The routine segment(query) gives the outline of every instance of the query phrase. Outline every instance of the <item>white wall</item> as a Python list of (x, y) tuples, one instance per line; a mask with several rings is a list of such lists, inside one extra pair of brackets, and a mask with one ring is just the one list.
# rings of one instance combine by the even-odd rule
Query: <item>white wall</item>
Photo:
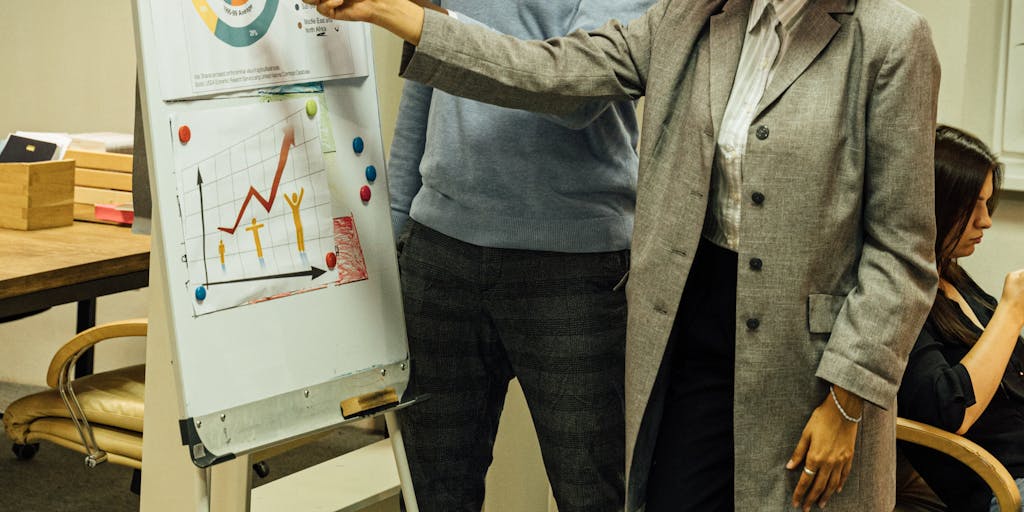
[(0, 82), (0, 138), (15, 129), (28, 130), (82, 132), (87, 131), (131, 131), (133, 119), (134, 63), (134, 41), (130, 2), (126, 0), (57, 0), (45, 2), (20, 2), (13, 0), (0, 0), (3, 13), (0, 17), (0, 59), (3, 63), (3, 78)]

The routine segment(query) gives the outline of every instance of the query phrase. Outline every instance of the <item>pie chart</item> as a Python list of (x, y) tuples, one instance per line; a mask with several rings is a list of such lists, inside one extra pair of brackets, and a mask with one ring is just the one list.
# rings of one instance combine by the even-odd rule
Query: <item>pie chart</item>
[[(219, 9), (213, 8), (207, 0), (192, 0), (193, 6), (205, 25), (216, 38), (233, 47), (247, 47), (259, 41), (269, 30), (277, 11), (279, 0), (266, 0), (262, 2), (255, 0), (209, 0), (215, 3), (224, 4)], [(241, 25), (231, 24), (224, 20), (235, 18), (249, 21)], [(262, 10), (257, 6), (262, 3)]]

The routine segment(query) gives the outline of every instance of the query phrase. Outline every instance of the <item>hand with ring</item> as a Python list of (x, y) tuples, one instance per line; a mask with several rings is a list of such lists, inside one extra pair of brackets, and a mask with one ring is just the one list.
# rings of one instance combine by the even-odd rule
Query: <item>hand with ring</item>
[[(785, 468), (795, 470), (803, 465), (792, 499), (793, 506), (808, 512), (814, 504), (823, 509), (834, 493), (841, 491), (851, 471), (858, 424), (844, 418), (830, 395), (826, 395), (821, 404), (814, 410), (803, 431), (800, 440)], [(860, 398), (847, 393), (836, 386), (836, 392), (842, 395), (844, 402), (843, 408), (854, 409), (859, 416), (862, 403)]]

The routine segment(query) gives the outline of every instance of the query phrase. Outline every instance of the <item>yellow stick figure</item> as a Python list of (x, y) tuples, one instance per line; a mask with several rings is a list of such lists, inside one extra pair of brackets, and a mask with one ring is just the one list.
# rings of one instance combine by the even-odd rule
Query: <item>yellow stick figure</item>
[(223, 240), (219, 241), (218, 249), (221, 267), (222, 267), (222, 270), (226, 269), (225, 260), (225, 246)]
[(258, 224), (256, 218), (252, 218), (251, 226), (245, 228), (245, 230), (253, 233), (255, 245), (256, 247), (258, 258), (262, 260), (263, 258), (263, 253), (259, 235), (259, 230), (265, 225), (261, 223)]
[(300, 205), (304, 195), (304, 188), (300, 188), (300, 193), (292, 193), (290, 197), (285, 193), (285, 199), (291, 208), (296, 231), (298, 249), (301, 254), (305, 252), (304, 238), (302, 225), (299, 210), (299, 205)]

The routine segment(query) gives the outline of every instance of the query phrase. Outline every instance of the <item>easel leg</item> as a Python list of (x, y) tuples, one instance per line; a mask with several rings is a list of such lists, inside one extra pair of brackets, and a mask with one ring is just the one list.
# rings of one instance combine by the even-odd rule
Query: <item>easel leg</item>
[[(184, 511), (208, 512), (210, 508), (206, 471), (198, 468), (191, 461), (186, 448), (182, 445), (178, 422), (181, 403), (172, 363), (169, 318), (169, 307), (163, 286), (149, 287), (150, 303), (149, 326), (147, 338), (145, 404), (143, 450), (142, 488), (140, 506), (142, 512)], [(159, 229), (154, 229), (151, 254), (151, 283), (166, 283)]]
[(392, 446), (401, 485), (401, 489), (405, 505), (406, 512), (418, 512), (418, 508), (416, 500), (406, 454), (398, 420), (394, 412), (386, 412), (384, 415)]
[(211, 487), (210, 491), (211, 511), (222, 512), (247, 512), (250, 508), (251, 486), (252, 476), (251, 460), (249, 455), (242, 455), (231, 460), (211, 466), (209, 475)]

